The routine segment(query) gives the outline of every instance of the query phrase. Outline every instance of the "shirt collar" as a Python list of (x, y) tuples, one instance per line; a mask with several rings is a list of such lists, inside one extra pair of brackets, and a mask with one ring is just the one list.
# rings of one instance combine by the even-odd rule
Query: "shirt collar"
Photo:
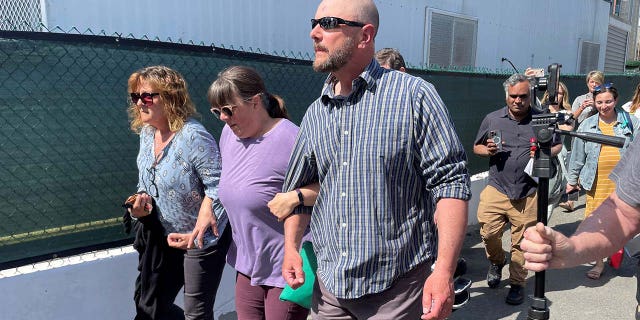
[[(516, 122), (526, 122), (527, 119), (532, 119), (532, 115), (538, 114), (542, 113), (541, 112), (532, 107), (529, 108), (529, 113), (526, 117), (519, 121)], [(500, 117), (507, 118), (512, 119), (510, 120), (517, 121), (509, 115), (509, 107), (507, 106), (505, 106), (502, 110)]]
[[(371, 61), (360, 75), (352, 81), (353, 90), (350, 96), (364, 88), (374, 93), (377, 86), (377, 82), (383, 73), (385, 69), (384, 70), (374, 58)], [(327, 105), (331, 99), (335, 99), (334, 86), (338, 79), (331, 72), (325, 81), (321, 97), (321, 100), (323, 104)]]

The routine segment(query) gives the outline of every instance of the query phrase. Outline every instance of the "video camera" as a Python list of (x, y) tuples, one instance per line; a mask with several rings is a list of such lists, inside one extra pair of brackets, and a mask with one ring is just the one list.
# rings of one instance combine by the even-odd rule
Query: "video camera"
[[(526, 75), (534, 80), (534, 84), (532, 90), (533, 91), (532, 96), (537, 97), (537, 92), (543, 92), (547, 91), (548, 95), (547, 105), (558, 105), (557, 96), (559, 81), (560, 69), (562, 65), (555, 63), (548, 66), (548, 77), (545, 76), (544, 68), (534, 69), (527, 69)], [(536, 107), (541, 111), (548, 109), (538, 104), (536, 100), (532, 100), (535, 107)]]

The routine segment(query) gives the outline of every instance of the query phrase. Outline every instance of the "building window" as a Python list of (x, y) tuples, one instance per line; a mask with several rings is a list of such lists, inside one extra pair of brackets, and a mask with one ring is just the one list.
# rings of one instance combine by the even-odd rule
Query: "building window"
[(425, 61), (425, 65), (436, 65), (440, 67), (448, 67), (452, 66), (461, 67), (475, 67), (477, 33), (478, 25), (477, 20), (459, 15), (453, 15), (428, 9), (427, 12), (427, 35)]
[(599, 53), (600, 49), (600, 44), (598, 43), (586, 41), (581, 41), (580, 52), (580, 57), (579, 62), (578, 73), (585, 74), (593, 70), (597, 70), (598, 68)]
[(630, 21), (631, 16), (630, 12), (631, 8), (631, 0), (610, 0), (611, 7), (611, 11), (610, 14), (617, 17), (622, 20), (626, 21)]
[(619, 28), (609, 25), (607, 38), (607, 42), (605, 55), (604, 70), (605, 73), (623, 73), (625, 64), (628, 39), (628, 32)]

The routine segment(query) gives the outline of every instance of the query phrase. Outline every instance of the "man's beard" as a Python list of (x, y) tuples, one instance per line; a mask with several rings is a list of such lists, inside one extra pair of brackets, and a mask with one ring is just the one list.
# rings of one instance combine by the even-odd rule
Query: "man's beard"
[(319, 72), (334, 72), (338, 70), (344, 66), (351, 58), (353, 54), (353, 49), (355, 42), (353, 38), (347, 38), (343, 45), (338, 48), (333, 52), (329, 54), (327, 58), (324, 62), (320, 62), (316, 59), (313, 64), (314, 71)]

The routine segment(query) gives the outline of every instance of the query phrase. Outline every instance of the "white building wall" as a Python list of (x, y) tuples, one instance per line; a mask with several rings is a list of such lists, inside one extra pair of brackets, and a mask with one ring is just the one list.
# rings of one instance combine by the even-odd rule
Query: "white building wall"
[[(581, 39), (601, 43), (599, 68), (603, 67), (610, 4), (602, 0), (540, 0), (536, 1), (474, 0), (376, 0), (381, 18), (381, 26), (376, 42), (377, 47), (397, 47), (411, 66), (422, 66), (425, 62), (427, 7), (475, 18), (478, 22), (478, 34), (476, 67), (492, 69), (510, 69), (509, 65), (501, 61), (501, 57), (507, 57), (521, 70), (529, 66), (543, 67), (556, 61), (563, 65), (563, 73), (576, 73)], [(319, 1), (299, 0), (192, 0), (186, 1), (164, 0), (42, 0), (45, 4), (47, 29), (59, 27), (66, 31), (74, 27), (82, 33), (89, 29), (94, 33), (130, 35), (136, 38), (146, 36), (153, 39), (200, 43), (266, 53), (309, 58), (314, 57), (309, 36), (310, 22)]]

